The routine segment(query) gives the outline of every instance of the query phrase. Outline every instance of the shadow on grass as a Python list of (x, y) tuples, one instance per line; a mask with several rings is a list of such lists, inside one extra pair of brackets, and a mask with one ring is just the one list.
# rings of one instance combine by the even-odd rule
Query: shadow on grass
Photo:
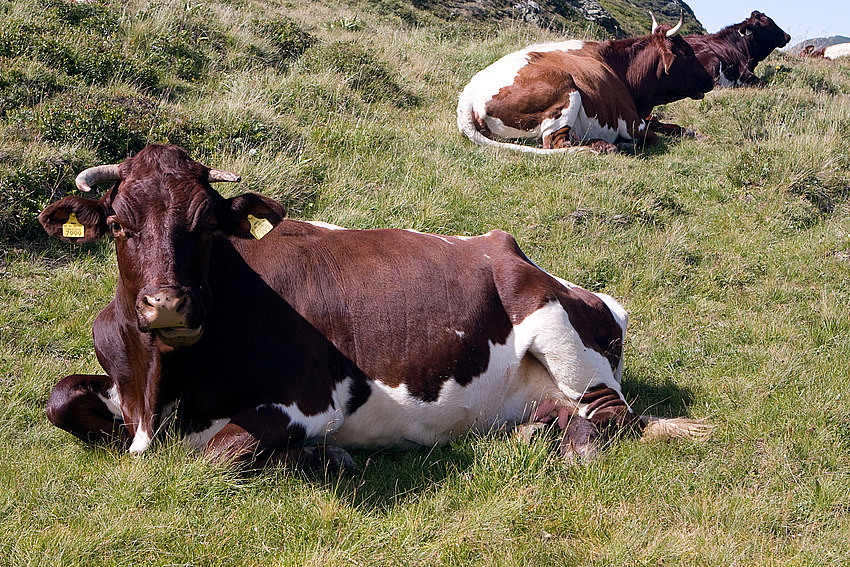
[(653, 415), (659, 417), (689, 417), (688, 408), (693, 401), (695, 395), (688, 389), (680, 386), (668, 378), (662, 382), (656, 379), (626, 371), (625, 370), (622, 382), (623, 394), (636, 413)]

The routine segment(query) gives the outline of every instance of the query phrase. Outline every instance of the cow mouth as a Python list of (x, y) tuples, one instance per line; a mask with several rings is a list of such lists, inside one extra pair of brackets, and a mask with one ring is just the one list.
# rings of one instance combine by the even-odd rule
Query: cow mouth
[(203, 326), (199, 326), (194, 328), (180, 327), (172, 327), (158, 328), (153, 330), (154, 332), (163, 343), (171, 347), (177, 347), (190, 346), (197, 342), (201, 337), (203, 333)]

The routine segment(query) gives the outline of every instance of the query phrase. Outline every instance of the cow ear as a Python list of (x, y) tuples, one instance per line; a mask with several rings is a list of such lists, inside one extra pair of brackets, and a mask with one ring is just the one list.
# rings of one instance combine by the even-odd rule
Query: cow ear
[(68, 196), (45, 208), (39, 215), (39, 221), (45, 229), (47, 233), (67, 242), (76, 243), (85, 243), (100, 239), (106, 232), (106, 216), (101, 202), (77, 196)]
[(749, 25), (745, 25), (738, 28), (738, 32), (742, 37), (746, 37), (752, 35), (753, 31), (752, 32), (752, 27)]
[(272, 199), (256, 193), (248, 193), (239, 196), (224, 200), (220, 203), (217, 215), (221, 232), (243, 238), (251, 238), (260, 239), (286, 216), (282, 205)]

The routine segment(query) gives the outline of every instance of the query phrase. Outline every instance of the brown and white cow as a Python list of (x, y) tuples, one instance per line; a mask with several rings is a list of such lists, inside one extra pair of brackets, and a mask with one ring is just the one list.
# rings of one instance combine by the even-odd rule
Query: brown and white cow
[(850, 43), (840, 43), (821, 48), (816, 50), (814, 45), (809, 45), (805, 46), (802, 55), (806, 57), (819, 58), (823, 58), (832, 60), (850, 56)]
[(291, 460), (349, 469), (355, 465), (344, 448), (428, 445), (445, 442), (471, 431), (515, 424), (553, 422), (564, 431), (562, 449), (565, 455), (592, 455), (601, 431), (626, 427), (643, 431), (645, 436), (695, 437), (706, 432), (703, 426), (689, 419), (650, 419), (635, 415), (624, 400), (620, 386), (627, 313), (612, 297), (587, 291), (547, 274), (526, 258), (510, 235), (497, 230), (476, 237), (442, 236), (403, 230), (348, 230), (326, 224), (287, 220), (279, 203), (252, 192), (225, 200), (209, 183), (239, 180), (234, 174), (206, 168), (177, 147), (153, 145), (117, 166), (100, 166), (80, 173), (77, 186), (116, 182), (98, 201), (70, 195), (44, 209), (39, 218), (48, 233), (75, 243), (113, 235), (120, 271), (115, 297), (93, 321), (94, 348), (106, 375), (70, 375), (55, 385), (46, 407), (52, 423), (92, 443), (117, 443), (135, 454), (143, 453), (166, 422), (211, 458), (260, 464)]
[[(601, 43), (577, 40), (534, 45), (507, 55), (475, 75), (459, 96), (457, 122), (459, 130), (474, 142), (525, 152), (546, 154), (590, 149), (603, 152), (616, 152), (618, 141), (627, 148), (637, 140), (651, 145), (657, 138), (644, 121), (654, 106), (688, 98), (699, 99), (714, 86), (713, 80), (699, 62), (689, 44), (678, 34), (682, 20), (674, 27), (657, 25), (653, 16), (653, 32), (645, 37), (607, 41)], [(499, 141), (524, 138), (541, 139), (543, 148)]]
[(765, 83), (753, 73), (758, 63), (762, 61), (774, 50), (786, 46), (791, 37), (785, 32), (769, 17), (758, 11), (753, 11), (749, 18), (739, 23), (728, 26), (713, 34), (685, 36), (685, 40), (692, 46), (697, 57), (719, 86), (730, 87), (745, 86), (760, 86)]

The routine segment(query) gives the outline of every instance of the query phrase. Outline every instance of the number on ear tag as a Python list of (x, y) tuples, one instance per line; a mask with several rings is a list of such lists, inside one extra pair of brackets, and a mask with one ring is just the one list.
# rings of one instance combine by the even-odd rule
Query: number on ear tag
[(253, 236), (258, 240), (265, 236), (268, 232), (272, 230), (273, 226), (267, 219), (254, 217), (253, 215), (248, 215), (247, 218), (251, 226), (250, 231)]
[(85, 227), (78, 220), (75, 213), (71, 212), (69, 216), (68, 221), (62, 225), (62, 236), (68, 238), (80, 238), (85, 236)]

